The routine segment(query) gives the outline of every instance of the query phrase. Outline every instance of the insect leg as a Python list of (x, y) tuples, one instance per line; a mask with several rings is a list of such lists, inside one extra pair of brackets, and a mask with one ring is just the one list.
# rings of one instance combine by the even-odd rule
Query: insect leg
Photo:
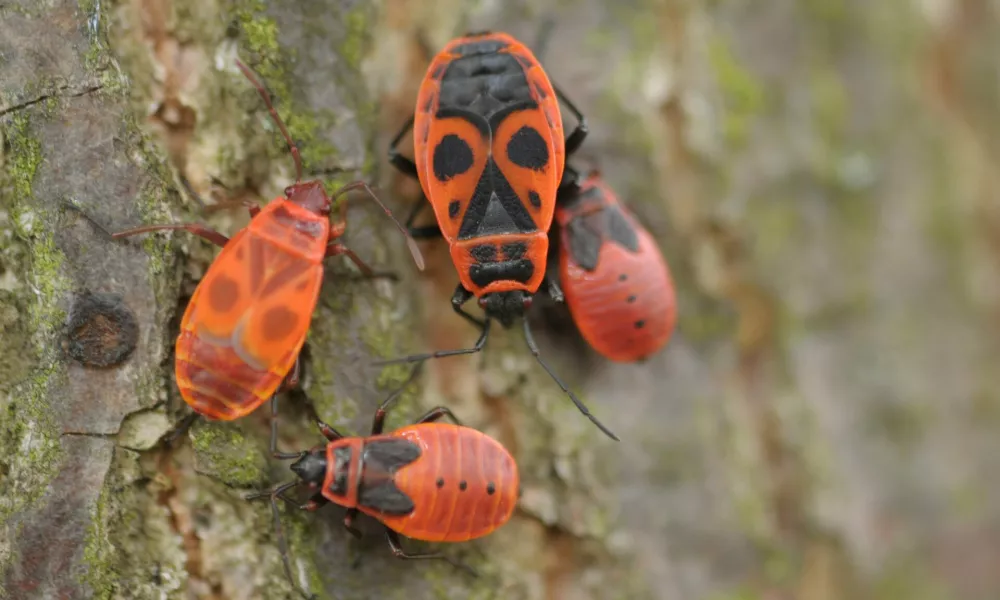
[(278, 429), (278, 395), (276, 392), (271, 399), (271, 429), (270, 450), (273, 457), (280, 460), (296, 459), (304, 456), (307, 452), (287, 453), (278, 451), (277, 447)]
[(468, 313), (462, 307), (467, 301), (472, 298), (473, 294), (464, 288), (461, 284), (458, 284), (451, 300), (453, 310), (462, 317), (471, 322), (480, 329), (484, 327), (484, 322)]
[(419, 363), (427, 360), (476, 353), (482, 350), (488, 337), (491, 321), (487, 320), (484, 325), (480, 336), (473, 347), (469, 348), (453, 350), (439, 351), (431, 353), (417, 354), (390, 360), (380, 361), (372, 363), (375, 366), (383, 366), (391, 364), (408, 363)]
[(548, 271), (546, 274), (545, 279), (548, 289), (549, 296), (556, 302), (564, 302), (565, 298), (564, 294), (555, 276), (552, 275), (553, 271)]
[(421, 198), (421, 200), (415, 202), (410, 214), (407, 219), (405, 225), (411, 237), (415, 239), (433, 239), (443, 237), (440, 228), (437, 224), (416, 227), (412, 226), (418, 215), (430, 205), (426, 198)]
[(347, 510), (343, 523), (346, 530), (357, 539), (361, 539), (363, 537), (361, 531), (354, 526), (353, 522), (358, 513), (358, 509), (352, 508)]
[(557, 98), (562, 101), (578, 121), (577, 126), (566, 139), (565, 144), (565, 156), (568, 157), (579, 148), (589, 133), (589, 128), (584, 115), (579, 110), (565, 95), (557, 86), (553, 85)]
[(397, 558), (406, 559), (437, 559), (444, 560), (453, 566), (468, 573), (474, 577), (478, 577), (476, 571), (463, 563), (456, 561), (445, 555), (440, 553), (419, 553), (413, 554), (405, 552), (401, 545), (398, 533), (386, 527), (386, 538), (392, 552)]
[(322, 421), (317, 420), (317, 425), (319, 428), (322, 435), (329, 441), (335, 441), (344, 437), (339, 431)]
[(138, 234), (156, 231), (171, 230), (185, 230), (198, 236), (220, 247), (224, 247), (229, 240), (229, 238), (220, 233), (200, 224), (170, 224), (168, 225), (160, 225), (146, 226), (118, 232), (111, 234), (111, 238), (118, 239), (133, 236)]
[(530, 351), (536, 360), (557, 384), (570, 398), (583, 415), (587, 417), (605, 434), (616, 441), (621, 441), (618, 437), (606, 427), (594, 416), (590, 412), (584, 404), (579, 399), (562, 381), (550, 368), (543, 360), (532, 336), (528, 320), (523, 318), (524, 326), (524, 330), (526, 342)]
[(329, 503), (329, 500), (325, 498), (321, 492), (317, 492), (311, 496), (307, 502), (301, 504), (296, 500), (286, 495), (287, 490), (281, 492), (278, 497), (300, 510), (314, 511)]
[(424, 363), (420, 362), (412, 369), (410, 374), (405, 381), (382, 402), (376, 411), (373, 420), (371, 435), (377, 435), (382, 433), (387, 412), (390, 406), (396, 402), (406, 388), (416, 377), (422, 369)]
[(434, 422), (446, 416), (452, 420), (456, 424), (461, 426), (462, 422), (455, 416), (449, 408), (441, 406), (432, 409), (425, 414), (416, 421), (417, 424)]
[[(337, 242), (332, 242), (327, 246), (325, 256), (327, 258), (334, 257), (343, 254), (347, 256), (359, 269), (366, 278), (374, 278), (376, 275), (375, 271), (361, 259), (352, 250)], [(383, 274), (383, 276), (388, 275), (392, 274)]]
[(173, 431), (168, 434), (164, 439), (164, 443), (168, 446), (172, 445), (178, 437), (185, 433), (200, 416), (200, 414), (196, 412), (191, 412), (180, 421)]
[(401, 155), (397, 148), (403, 138), (412, 128), (414, 124), (414, 117), (411, 116), (391, 142), (388, 152), (388, 157), (391, 164), (406, 175), (416, 178), (418, 178), (417, 169), (414, 161)]

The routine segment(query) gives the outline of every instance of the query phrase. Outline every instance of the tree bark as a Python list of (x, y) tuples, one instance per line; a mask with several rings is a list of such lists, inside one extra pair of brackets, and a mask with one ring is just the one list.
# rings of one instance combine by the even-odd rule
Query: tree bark
[[(364, 541), (346, 535), (337, 506), (311, 514), (280, 507), (297, 581), (321, 598), (684, 599), (995, 599), (1000, 591), (1000, 489), (993, 471), (998, 453), (998, 255), (996, 69), (1000, 8), (978, 0), (726, 3), (691, 0), (535, 2), (220, 0), (0, 0), (0, 124), (3, 140), (0, 216), (0, 598), (295, 598), (283, 573), (269, 506), (243, 496), (295, 477), (268, 453), (268, 408), (232, 423), (199, 422), (172, 443), (164, 441), (186, 411), (173, 379), (173, 344), (182, 310), (217, 249), (183, 232), (112, 241), (108, 232), (151, 223), (203, 221), (229, 235), (248, 222), (243, 211), (207, 210), (183, 183), (204, 200), (272, 200), (295, 178), (291, 160), (260, 99), (232, 63), (238, 55), (262, 76), (303, 155), (308, 175), (338, 185), (359, 177), (380, 184), (380, 195), (401, 219), (419, 196), (419, 185), (393, 173), (384, 158), (387, 142), (412, 111), (417, 88), (432, 53), (465, 30), (504, 29), (537, 49), (551, 23), (541, 59), (550, 75), (587, 114), (592, 131), (574, 165), (598, 168), (662, 244), (678, 288), (680, 325), (667, 350), (638, 365), (611, 365), (587, 348), (560, 305), (538, 305), (530, 320), (546, 360), (624, 441), (606, 441), (574, 408), (527, 352), (519, 331), (495, 331), (482, 355), (431, 363), (389, 419), (392, 429), (438, 403), (504, 443), (519, 461), (524, 495), (512, 522), (485, 540), (443, 548), (480, 572), (474, 580), (446, 564), (401, 562), (390, 555), (376, 523), (363, 519)], [(442, 243), (422, 243), (429, 268), (419, 275), (392, 224), (361, 199), (351, 209), (346, 242), (366, 261), (400, 280), (361, 280), (353, 266), (332, 259), (307, 343), (301, 389), (282, 396), (282, 449), (303, 450), (323, 441), (310, 421), (314, 414), (342, 430), (366, 433), (376, 404), (403, 380), (407, 369), (371, 367), (377, 359), (469, 345), (477, 335), (448, 305), (457, 278)]]

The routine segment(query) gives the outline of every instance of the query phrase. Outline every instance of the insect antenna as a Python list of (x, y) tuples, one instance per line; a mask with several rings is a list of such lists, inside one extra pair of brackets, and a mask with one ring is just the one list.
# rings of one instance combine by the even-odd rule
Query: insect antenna
[(303, 168), (299, 151), (297, 147), (294, 143), (285, 125), (272, 104), (269, 94), (264, 86), (247, 66), (238, 59), (235, 59), (236, 65), (256, 89), (266, 105), (272, 118), (278, 126), (288, 145), (294, 161), (296, 169), (296, 182), (301, 181), (303, 176)]
[(389, 208), (385, 206), (366, 182), (360, 181), (345, 184), (331, 195), (335, 198), (354, 190), (364, 190), (392, 221), (397, 228), (404, 236), (406, 240), (408, 248), (419, 270), (423, 271), (425, 267), (424, 259), (415, 241), (404, 226), (398, 222)]
[(557, 384), (569, 397), (573, 402), (581, 413), (589, 419), (607, 436), (616, 441), (620, 441), (620, 438), (612, 432), (598, 420), (570, 389), (565, 384), (542, 359), (538, 348), (531, 333), (528, 318), (523, 318), (525, 338), (528, 348), (536, 360)]
[(491, 320), (486, 320), (484, 324), (480, 335), (473, 347), (464, 349), (437, 351), (438, 352), (417, 354), (399, 358), (373, 362), (373, 366), (385, 366), (394, 364), (411, 363), (421, 363), (427, 360), (455, 356), (471, 354), (476, 353), (482, 350), (488, 337)]
[(280, 513), (277, 502), (277, 498), (287, 499), (284, 495), (286, 491), (302, 483), (297, 480), (277, 486), (271, 490), (267, 490), (246, 496), (246, 500), (250, 501), (262, 498), (269, 497), (279, 549), (282, 559), (283, 567), (287, 578), (292, 586), (307, 600), (315, 600), (317, 596), (308, 594), (301, 586), (296, 583), (293, 577), (288, 556), (289, 552), (287, 541), (281, 524)]

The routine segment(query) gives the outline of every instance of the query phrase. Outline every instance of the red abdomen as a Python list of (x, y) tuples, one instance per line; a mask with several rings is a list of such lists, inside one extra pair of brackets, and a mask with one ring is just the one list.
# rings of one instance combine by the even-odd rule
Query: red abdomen
[(515, 461), (506, 449), (496, 441), (475, 429), (444, 423), (426, 423), (408, 426), (392, 432), (389, 436), (408, 440), (421, 448), (420, 458), (396, 471), (394, 478), (395, 486), (412, 500), (414, 508), (409, 514), (398, 516), (379, 515), (360, 506), (360, 510), (377, 518), (390, 528), (410, 538), (427, 541), (460, 542), (487, 535), (508, 521), (518, 500), (519, 476)]
[(653, 238), (621, 205), (611, 190), (594, 176), (583, 184), (577, 197), (557, 208), (556, 218), (560, 225), (560, 276), (567, 303), (575, 323), (586, 341), (598, 352), (613, 361), (631, 362), (648, 357), (663, 347), (671, 337), (676, 321), (676, 296), (668, 266)]

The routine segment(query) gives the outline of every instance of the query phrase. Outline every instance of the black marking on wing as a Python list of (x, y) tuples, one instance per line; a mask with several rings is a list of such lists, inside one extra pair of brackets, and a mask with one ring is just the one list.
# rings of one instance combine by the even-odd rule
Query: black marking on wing
[(358, 500), (360, 504), (388, 515), (404, 515), (412, 512), (415, 506), (412, 500), (395, 485), (392, 477), (398, 469), (413, 462), (422, 455), (420, 447), (412, 442), (401, 438), (391, 438), (371, 441), (366, 443), (362, 455), (364, 473), (358, 489)]
[(549, 154), (546, 142), (540, 133), (534, 128), (527, 126), (523, 126), (513, 134), (507, 144), (506, 150), (508, 159), (518, 166), (536, 171), (542, 171), (549, 162)]
[(358, 501), (360, 505), (373, 509), (388, 515), (405, 515), (411, 513), (416, 506), (408, 496), (398, 489), (392, 480), (384, 480), (372, 485), (361, 486), (358, 496)]
[(400, 468), (415, 461), (421, 454), (421, 449), (417, 444), (402, 438), (389, 438), (370, 441), (365, 444), (362, 457), (366, 468), (393, 474)]
[(569, 254), (573, 261), (585, 270), (592, 272), (597, 268), (600, 250), (603, 241), (600, 233), (594, 230), (581, 218), (577, 217), (571, 220), (566, 226), (569, 243)]
[(473, 151), (467, 142), (457, 135), (449, 134), (444, 136), (434, 149), (433, 156), (433, 170), (435, 178), (439, 181), (445, 182), (469, 170), (474, 162)]
[(638, 252), (639, 248), (639, 239), (636, 231), (626, 218), (621, 209), (617, 206), (611, 206), (604, 211), (606, 215), (606, 229), (608, 238), (634, 253)]

